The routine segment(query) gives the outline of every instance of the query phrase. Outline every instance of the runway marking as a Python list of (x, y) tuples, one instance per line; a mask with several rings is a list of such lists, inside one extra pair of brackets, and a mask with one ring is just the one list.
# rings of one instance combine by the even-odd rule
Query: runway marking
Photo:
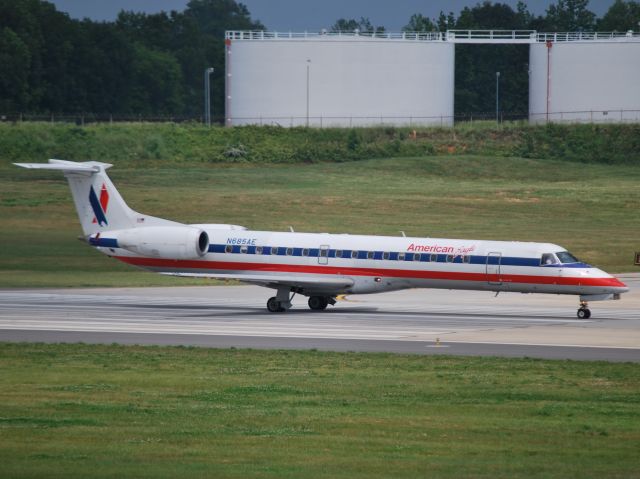
[(499, 342), (483, 341), (447, 340), (446, 343), (473, 344), (499, 345), (518, 346), (554, 347), (584, 348), (613, 349), (632, 350), (636, 350), (640, 351), (640, 347), (619, 346), (597, 345), (563, 344), (565, 343), (538, 343), (516, 342)]
[[(280, 320), (309, 319), (330, 321), (345, 318), (376, 320), (386, 320), (391, 318), (395, 321), (408, 321), (410, 317), (399, 317), (407, 314), (415, 316), (416, 320), (476, 321), (505, 322), (511, 322), (520, 321), (542, 323), (564, 323), (579, 324), (592, 323), (598, 320), (604, 320), (610, 318), (596, 318), (589, 320), (583, 320), (559, 316), (554, 310), (545, 315), (557, 317), (548, 317), (523, 314), (523, 311), (503, 311), (487, 319), (485, 314), (474, 313), (466, 315), (462, 313), (425, 310), (413, 310), (399, 309), (394, 311), (374, 310), (354, 310), (344, 309), (318, 313), (307, 311), (294, 310), (275, 316)], [(251, 312), (262, 313), (259, 317), (268, 317), (275, 318), (273, 314), (268, 314), (261, 309), (240, 308), (236, 311), (230, 311), (228, 306), (223, 310), (216, 310), (215, 305), (208, 309), (206, 305), (199, 310), (186, 305), (183, 309), (177, 307), (166, 310), (161, 306), (127, 310), (127, 305), (120, 305), (112, 303), (101, 305), (47, 304), (18, 303), (5, 303), (0, 306), (0, 311), (9, 311), (14, 314), (14, 318), (29, 314), (33, 314), (34, 310), (45, 310), (54, 317), (56, 311), (62, 311), (66, 313), (79, 313), (95, 315), (97, 313), (104, 317), (111, 317), (126, 314), (128, 317), (135, 314), (136, 318), (147, 317), (158, 319), (158, 314), (173, 317), (182, 317), (215, 319), (231, 313)], [(27, 312), (14, 311), (29, 308)], [(625, 320), (626, 316), (616, 318)], [(213, 318), (212, 314), (218, 315)]]
[[(148, 329), (130, 328), (96, 328), (92, 329), (88, 328), (64, 328), (59, 326), (48, 328), (0, 328), (7, 330), (23, 330), (44, 331), (67, 332), (115, 333), (134, 334), (183, 335), (181, 336), (196, 335), (209, 336), (250, 337), (263, 337), (289, 339), (343, 339), (358, 340), (381, 341), (407, 341), (401, 337), (385, 336), (377, 334), (364, 334), (352, 335), (348, 334), (329, 336), (323, 333), (298, 335), (289, 333), (282, 334), (278, 334), (261, 331), (249, 334), (245, 331), (220, 331), (194, 330), (186, 331), (182, 329), (150, 331)], [(433, 335), (442, 334), (441, 332), (434, 332)], [(423, 342), (418, 339), (411, 342)]]

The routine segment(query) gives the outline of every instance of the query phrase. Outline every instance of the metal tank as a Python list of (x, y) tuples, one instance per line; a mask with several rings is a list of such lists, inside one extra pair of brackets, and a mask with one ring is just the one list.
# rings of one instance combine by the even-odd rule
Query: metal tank
[(334, 34), (323, 32), (316, 34), (302, 34), (266, 32), (231, 32), (226, 33), (226, 125), (269, 124), (287, 127), (308, 125), (316, 127), (329, 126), (398, 125), (452, 125), (454, 110), (454, 44), (445, 41), (441, 34), (388, 34), (370, 36), (354, 34)]
[(637, 35), (613, 36), (599, 39), (598, 34), (538, 34), (538, 42), (530, 45), (529, 116), (530, 122), (640, 122), (640, 39)]

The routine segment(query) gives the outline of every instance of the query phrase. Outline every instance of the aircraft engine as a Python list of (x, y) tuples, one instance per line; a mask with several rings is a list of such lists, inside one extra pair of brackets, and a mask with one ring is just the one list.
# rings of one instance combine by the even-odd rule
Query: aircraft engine
[(115, 236), (119, 247), (141, 255), (169, 259), (198, 259), (204, 256), (209, 248), (209, 238), (207, 233), (201, 229), (188, 226), (152, 226), (118, 231)]

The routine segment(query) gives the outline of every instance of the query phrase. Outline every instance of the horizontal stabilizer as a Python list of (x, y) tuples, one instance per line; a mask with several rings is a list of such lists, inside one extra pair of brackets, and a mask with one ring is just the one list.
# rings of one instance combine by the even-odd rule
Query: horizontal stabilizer
[(63, 160), (50, 159), (48, 163), (14, 163), (14, 165), (30, 169), (37, 169), (56, 170), (66, 172), (91, 173), (98, 173), (101, 168), (106, 169), (113, 166), (109, 164), (91, 161), (87, 162), (75, 162)]

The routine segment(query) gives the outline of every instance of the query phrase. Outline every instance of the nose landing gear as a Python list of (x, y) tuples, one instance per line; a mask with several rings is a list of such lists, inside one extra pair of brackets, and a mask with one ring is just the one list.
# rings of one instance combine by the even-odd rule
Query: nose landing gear
[(579, 309), (577, 311), (577, 317), (580, 319), (589, 319), (591, 315), (591, 313), (589, 309), (588, 308), (588, 304), (586, 301), (582, 301), (581, 300)]

